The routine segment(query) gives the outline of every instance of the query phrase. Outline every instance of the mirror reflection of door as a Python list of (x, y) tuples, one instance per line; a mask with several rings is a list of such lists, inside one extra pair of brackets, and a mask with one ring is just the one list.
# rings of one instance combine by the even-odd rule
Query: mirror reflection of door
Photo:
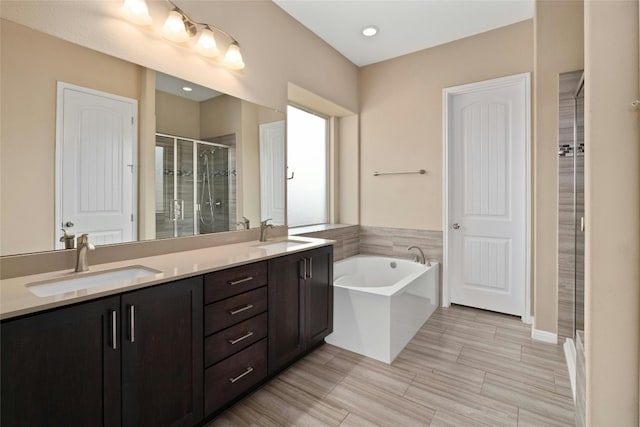
[(283, 172), (285, 168), (285, 120), (269, 123), (261, 124), (259, 129), (260, 159), (260, 185), (261, 207), (261, 219), (263, 220), (271, 218), (274, 225), (285, 225), (285, 186)]
[(327, 187), (328, 119), (317, 114), (292, 106), (288, 106), (287, 113), (287, 219), (289, 227), (323, 224), (328, 222), (328, 196)]
[(137, 101), (107, 93), (59, 82), (58, 87), (56, 161), (56, 226), (55, 243), (57, 248), (63, 247), (59, 240), (62, 227), (78, 236), (87, 232), (90, 236), (90, 241), (95, 244), (111, 244), (137, 240), (136, 190), (137, 184), (135, 165), (135, 154), (137, 135)]

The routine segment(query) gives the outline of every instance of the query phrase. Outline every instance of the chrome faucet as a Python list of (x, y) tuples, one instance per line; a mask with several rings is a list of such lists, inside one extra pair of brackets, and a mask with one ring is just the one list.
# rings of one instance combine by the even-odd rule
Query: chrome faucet
[(426, 258), (424, 253), (422, 249), (416, 246), (411, 246), (406, 249), (409, 251), (413, 249), (417, 249), (419, 251), (419, 255), (416, 256), (416, 261), (424, 265), (426, 264)]
[(260, 222), (260, 236), (259, 241), (261, 242), (265, 242), (266, 240), (266, 232), (268, 228), (273, 228), (273, 225), (267, 223), (272, 219), (270, 218)]
[(83, 234), (77, 238), (77, 258), (75, 270), (77, 272), (81, 272), (88, 271), (89, 267), (87, 257), (87, 252), (90, 250), (94, 250), (95, 246), (88, 241), (88, 234)]

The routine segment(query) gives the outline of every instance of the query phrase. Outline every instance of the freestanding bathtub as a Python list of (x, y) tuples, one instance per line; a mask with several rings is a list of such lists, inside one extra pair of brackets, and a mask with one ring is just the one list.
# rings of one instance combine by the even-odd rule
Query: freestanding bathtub
[(375, 256), (358, 255), (334, 263), (334, 332), (325, 339), (328, 343), (390, 364), (435, 310), (439, 304), (439, 264), (427, 266), (407, 260)]

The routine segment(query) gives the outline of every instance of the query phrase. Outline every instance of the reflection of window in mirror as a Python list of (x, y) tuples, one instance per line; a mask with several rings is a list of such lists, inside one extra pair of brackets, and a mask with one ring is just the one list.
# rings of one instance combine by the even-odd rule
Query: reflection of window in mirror
[(328, 223), (327, 161), (328, 151), (328, 119), (315, 113), (292, 106), (288, 106), (287, 115), (287, 160), (288, 164), (287, 183), (287, 202), (288, 226), (293, 227)]

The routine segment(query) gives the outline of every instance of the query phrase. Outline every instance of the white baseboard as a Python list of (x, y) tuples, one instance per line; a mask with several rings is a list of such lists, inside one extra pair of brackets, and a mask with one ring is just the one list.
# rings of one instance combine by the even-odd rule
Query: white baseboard
[(576, 402), (576, 348), (573, 339), (567, 338), (563, 346), (570, 379), (571, 386), (574, 403)]
[(557, 344), (557, 334), (541, 330), (535, 329), (535, 319), (532, 315), (531, 319), (532, 323), (532, 339), (539, 341), (555, 344)]

